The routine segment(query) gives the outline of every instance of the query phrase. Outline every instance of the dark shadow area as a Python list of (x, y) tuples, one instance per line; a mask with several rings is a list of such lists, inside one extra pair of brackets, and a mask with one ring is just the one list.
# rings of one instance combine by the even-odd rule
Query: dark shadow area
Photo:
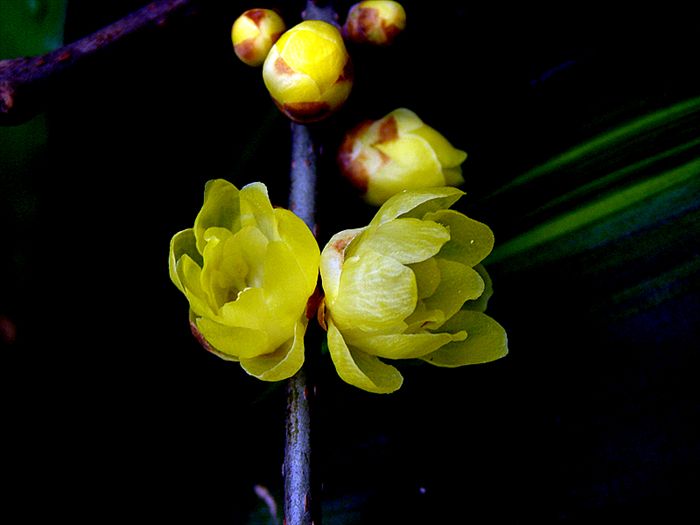
[[(285, 389), (249, 378), (239, 367), (206, 353), (189, 334), (186, 301), (168, 279), (167, 260), (170, 236), (194, 223), (207, 179), (223, 177), (240, 186), (257, 180), (267, 184), (273, 204), (287, 206), (289, 126), (270, 101), (259, 72), (235, 60), (229, 38), (230, 24), (245, 6), (242, 2), (204, 2), (199, 14), (129, 41), (80, 70), (50, 95), (48, 151), (20, 176), (31, 190), (31, 218), (20, 221), (15, 211), (1, 209), (7, 254), (2, 263), (0, 313), (10, 319), (17, 335), (3, 341), (0, 370), (3, 395), (2, 477), (10, 513), (29, 521), (48, 517), (78, 523), (133, 521), (245, 524), (259, 502), (252, 489), (256, 483), (280, 493)], [(372, 396), (341, 383), (326, 355), (318, 388), (317, 447), (328, 523), (595, 523), (696, 517), (699, 458), (697, 371), (700, 275), (686, 275), (664, 300), (635, 299), (623, 309), (613, 299), (625, 285), (663, 273), (668, 261), (697, 260), (698, 247), (689, 242), (638, 255), (636, 267), (607, 269), (596, 263), (608, 256), (609, 247), (520, 270), (494, 265), (490, 314), (508, 329), (511, 354), (500, 362), (452, 371), (400, 363), (405, 385), (395, 396)], [(314, 127), (326, 143), (320, 167), (319, 243), (340, 229), (362, 226), (373, 213), (338, 174), (331, 155), (346, 128), (364, 118), (377, 118), (400, 106), (409, 107), (470, 155), (464, 166), (467, 186), (461, 209), (493, 227), (498, 243), (519, 232), (529, 208), (512, 195), (485, 207), (483, 198), (531, 167), (630, 118), (700, 95), (695, 52), (684, 13), (650, 14), (640, 20), (579, 5), (554, 10), (496, 7), (443, 7), (405, 1), (410, 27), (394, 49), (354, 49), (357, 85), (347, 106), (333, 119)], [(145, 3), (71, 1), (65, 35), (70, 41)], [(296, 10), (286, 5), (282, 10), (293, 23)], [(698, 214), (685, 227), (697, 230)]]

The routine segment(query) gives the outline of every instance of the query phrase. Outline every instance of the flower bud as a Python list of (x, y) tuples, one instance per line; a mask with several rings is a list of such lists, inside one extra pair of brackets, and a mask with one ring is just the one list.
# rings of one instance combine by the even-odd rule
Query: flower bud
[(238, 362), (246, 372), (262, 380), (275, 381), (290, 377), (300, 369), (304, 360), (304, 335), (307, 324), (306, 305), (316, 288), (318, 273), (319, 248), (312, 234), (301, 219), (288, 210), (271, 206), (265, 185), (258, 183), (249, 184), (240, 190), (225, 180), (213, 180), (206, 184), (204, 203), (192, 227), (177, 233), (171, 241), (169, 265), (171, 280), (189, 301), (191, 329), (204, 347), (222, 358)]
[(233, 24), (231, 33), (235, 54), (245, 63), (251, 66), (260, 66), (264, 61), (273, 45), (285, 31), (285, 24), (281, 17), (274, 11), (267, 9), (251, 9), (244, 12)]
[(490, 280), (480, 263), (493, 249), (493, 234), (487, 226), (449, 208), (464, 193), (454, 188), (443, 187), (403, 192), (389, 199), (379, 210), (367, 227), (341, 232), (332, 237), (321, 253), (320, 268), (325, 297), (324, 322), (328, 330), (328, 345), (332, 360), (341, 379), (359, 388), (376, 393), (390, 393), (401, 387), (403, 379), (398, 370), (382, 360), (419, 359), (436, 366), (454, 367), (491, 361), (507, 355), (507, 338), (504, 329), (494, 320), (483, 313), (490, 291)]
[(356, 43), (367, 43), (377, 45), (390, 45), (400, 32), (404, 30), (406, 23), (406, 14), (402, 5), (398, 2), (381, 0), (371, 0), (360, 2), (351, 7), (343, 30), (348, 39)]
[(341, 106), (348, 97), (352, 86), (352, 71), (350, 59), (339, 31), (331, 24), (321, 21), (314, 20), (303, 22), (287, 31), (273, 46), (263, 66), (263, 79), (273, 99), (282, 112), (295, 121), (305, 123), (323, 119)]
[(347, 133), (338, 153), (338, 160), (341, 171), (352, 183), (362, 191), (367, 202), (378, 206), (401, 190), (445, 186), (455, 186), (464, 182), (460, 166), (468, 156), (465, 152), (455, 148), (440, 133), (423, 123), (415, 113), (405, 108), (398, 108), (378, 121), (365, 121)]

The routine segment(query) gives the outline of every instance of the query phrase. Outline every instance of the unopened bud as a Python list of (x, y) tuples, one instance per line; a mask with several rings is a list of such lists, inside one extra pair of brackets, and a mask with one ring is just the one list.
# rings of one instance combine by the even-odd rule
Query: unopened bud
[(350, 59), (339, 31), (332, 25), (322, 21), (315, 20), (302, 22), (289, 30), (274, 44), (263, 65), (263, 80), (273, 99), (282, 112), (295, 121), (305, 123), (321, 120), (339, 108), (349, 96), (352, 86), (352, 69)]
[(400, 107), (379, 120), (363, 122), (347, 134), (339, 150), (338, 160), (342, 173), (364, 193), (364, 198), (369, 204), (380, 205), (400, 191), (443, 186), (456, 186), (464, 182), (460, 166), (467, 157), (465, 152), (453, 147), (445, 137), (422, 121), (414, 112)]
[(377, 45), (388, 45), (392, 43), (398, 34), (404, 30), (406, 23), (406, 14), (402, 5), (397, 2), (381, 0), (370, 0), (361, 2), (351, 7), (344, 28), (344, 32), (348, 39), (356, 43), (367, 43)]
[(259, 66), (263, 63), (271, 48), (286, 29), (283, 19), (275, 12), (268, 9), (251, 9), (244, 12), (233, 24), (231, 35), (236, 55), (245, 63), (251, 66)]

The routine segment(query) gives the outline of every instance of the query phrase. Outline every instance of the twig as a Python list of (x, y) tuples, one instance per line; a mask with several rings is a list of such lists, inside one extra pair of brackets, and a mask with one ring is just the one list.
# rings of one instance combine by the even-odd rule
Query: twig
[[(315, 354), (308, 351), (317, 341), (307, 333), (306, 344), (307, 352), (305, 366), (288, 381), (287, 401), (286, 436), (283, 471), (284, 475), (284, 524), (289, 525), (320, 525), (320, 504), (315, 495), (315, 485), (312, 464), (312, 428), (311, 424), (312, 408), (311, 403), (314, 390), (307, 376), (307, 372), (314, 367), (310, 363)], [(316, 192), (316, 147), (310, 129), (304, 125), (291, 123), (292, 147), (290, 200), (290, 209), (305, 222), (311, 230), (315, 232)], [(331, 5), (322, 6), (312, 0), (308, 0), (302, 16), (305, 20), (316, 19), (337, 24), (337, 16)], [(308, 332), (314, 333), (313, 324)]]
[[(313, 389), (310, 389), (306, 371), (313, 352), (309, 352), (309, 339), (307, 336), (307, 364), (294, 376), (288, 380), (287, 399), (286, 435), (283, 470), (284, 478), (284, 513), (286, 525), (304, 525), (319, 524), (320, 520), (315, 516), (317, 507), (314, 495), (312, 476), (311, 417), (310, 397)], [(309, 129), (303, 125), (292, 123), (292, 157), (291, 168), (290, 209), (305, 222), (313, 232), (315, 228), (316, 166), (316, 154), (314, 144)]]
[(162, 0), (153, 2), (92, 34), (59, 49), (39, 56), (18, 58), (0, 61), (0, 125), (18, 124), (27, 120), (40, 111), (47, 91), (54, 81), (65, 73), (95, 54), (123, 40), (127, 37), (148, 28), (164, 26), (173, 18), (184, 13), (194, 4), (196, 0)]

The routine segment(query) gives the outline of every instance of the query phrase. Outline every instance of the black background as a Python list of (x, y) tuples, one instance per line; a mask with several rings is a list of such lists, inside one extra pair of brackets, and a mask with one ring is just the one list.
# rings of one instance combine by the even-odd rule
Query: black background
[[(280, 494), (285, 389), (250, 379), (239, 367), (204, 352), (188, 333), (186, 301), (167, 278), (169, 237), (193, 223), (207, 179), (225, 177), (239, 186), (258, 180), (267, 183), (274, 205), (287, 205), (290, 126), (272, 105), (259, 72), (235, 60), (229, 38), (230, 24), (249, 3), (208, 2), (197, 15), (137, 37), (91, 61), (51, 92), (48, 103), (49, 143), (47, 155), (35, 161), (28, 184), (36, 196), (36, 218), (9, 248), (25, 252), (24, 264), (6, 267), (2, 279), (4, 306), (17, 325), (17, 342), (2, 348), (4, 506), (24, 524), (40, 517), (98, 524), (116, 519), (135, 521), (244, 524), (258, 503), (252, 487), (259, 483)], [(316, 421), (316, 450), (328, 523), (583, 523), (612, 521), (693, 520), (698, 483), (698, 277), (691, 279), (673, 299), (621, 319), (591, 307), (604, 302), (618, 275), (579, 275), (578, 260), (528, 271), (491, 270), (496, 291), (489, 312), (509, 331), (510, 356), (489, 365), (447, 371), (419, 365), (403, 365), (404, 387), (392, 396), (370, 395), (340, 382), (327, 357), (319, 371)], [(502, 199), (493, 206), (480, 205), (480, 199), (527, 169), (627, 118), (698, 94), (696, 43), (686, 14), (664, 6), (664, 12), (620, 11), (580, 2), (561, 7), (455, 6), (433, 2), (405, 2), (410, 24), (398, 45), (388, 50), (353, 49), (357, 80), (350, 102), (335, 118), (313, 127), (331, 153), (346, 127), (406, 105), (468, 153), (463, 209), (494, 228), (497, 242), (519, 232), (522, 204)], [(328, 154), (320, 164), (319, 243), (340, 229), (362, 226), (373, 213), (339, 176)], [(133, 10), (144, 1), (69, 1), (66, 40), (72, 41)], [(665, 257), (699, 257), (692, 243), (665, 253)], [(298, 20), (299, 7), (290, 3), (281, 7), (289, 26)], [(659, 256), (644, 267), (653, 275)]]

